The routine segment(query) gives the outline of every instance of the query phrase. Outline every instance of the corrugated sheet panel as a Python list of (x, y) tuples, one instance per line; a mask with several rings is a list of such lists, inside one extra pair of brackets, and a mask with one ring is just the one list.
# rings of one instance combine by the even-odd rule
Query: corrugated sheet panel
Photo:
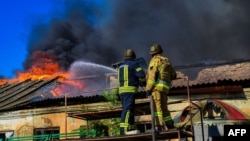
[[(241, 81), (250, 80), (250, 72), (249, 74), (250, 66), (250, 62), (243, 62), (245, 63), (241, 63), (232, 65), (227, 65), (211, 68), (206, 68), (199, 72), (197, 78), (193, 80), (189, 80), (189, 85), (192, 86), (199, 85), (212, 84), (216, 84), (220, 82), (221, 81), (233, 81), (233, 82), (237, 81)], [(187, 86), (187, 83), (185, 79), (177, 79), (172, 82), (172, 87), (182, 87)], [(181, 78), (185, 78), (183, 74), (181, 74), (177, 77)]]
[(40, 88), (45, 86), (45, 85), (50, 83), (54, 81), (56, 81), (57, 78), (52, 78), (54, 79), (46, 80), (25, 80), (27, 81), (17, 83), (9, 86), (3, 90), (1, 88), (0, 99), (0, 110), (4, 110), (15, 107), (16, 106), (21, 106), (21, 104), (22, 104), (29, 101), (30, 100), (35, 96), (35, 92)]

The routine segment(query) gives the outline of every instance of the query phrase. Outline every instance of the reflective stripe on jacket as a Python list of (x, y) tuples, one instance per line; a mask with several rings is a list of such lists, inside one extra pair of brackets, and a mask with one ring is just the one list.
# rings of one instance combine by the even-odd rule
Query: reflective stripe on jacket
[(138, 89), (138, 86), (142, 83), (144, 83), (145, 86), (146, 81), (146, 77), (145, 73), (141, 67), (140, 68), (139, 64), (132, 59), (127, 59), (119, 66), (118, 70), (118, 74), (119, 88), (119, 94), (130, 92), (128, 93), (136, 93)]
[(149, 91), (156, 90), (163, 91), (167, 91), (170, 89), (171, 85), (170, 85), (172, 80), (176, 78), (176, 73), (168, 59), (168, 58), (165, 57), (159, 54), (151, 58), (148, 69), (147, 81), (146, 90)]

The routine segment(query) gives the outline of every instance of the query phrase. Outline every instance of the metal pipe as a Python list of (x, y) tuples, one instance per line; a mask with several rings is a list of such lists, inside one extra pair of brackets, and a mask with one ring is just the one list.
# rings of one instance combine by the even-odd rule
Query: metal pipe
[(192, 112), (192, 107), (190, 95), (189, 84), (189, 79), (187, 75), (185, 78), (187, 82), (187, 88), (188, 102), (190, 108), (189, 111), (190, 119), (191, 131), (193, 134), (193, 125), (192, 127), (193, 123), (192, 117), (193, 119)]
[(90, 79), (95, 78), (99, 78), (103, 77), (103, 78), (111, 76), (115, 76), (118, 74), (116, 73), (107, 73), (103, 75), (93, 75), (83, 76), (75, 78), (69, 78), (65, 79), (65, 81), (69, 81), (80, 80)]
[(198, 106), (198, 108), (200, 112), (201, 125), (202, 137), (202, 141), (205, 141), (204, 136), (204, 131), (203, 127), (204, 129), (203, 124), (203, 115), (202, 108), (198, 105), (194, 103), (193, 103), (197, 108)]
[(204, 133), (203, 120), (203, 114), (202, 109), (203, 108), (199, 107), (200, 109), (201, 123), (202, 137), (203, 141), (205, 141), (204, 137)]
[(150, 106), (152, 121), (151, 120), (152, 130), (152, 141), (156, 141), (155, 127), (155, 123), (154, 110), (154, 104), (152, 95), (149, 96), (150, 102)]
[(65, 94), (65, 139), (67, 139), (67, 94)]
[(178, 140), (181, 141), (180, 130), (178, 130), (177, 134), (178, 132)]

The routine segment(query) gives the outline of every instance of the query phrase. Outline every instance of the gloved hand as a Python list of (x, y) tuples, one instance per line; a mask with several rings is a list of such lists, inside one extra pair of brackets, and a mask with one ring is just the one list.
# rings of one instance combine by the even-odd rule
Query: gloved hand
[(151, 90), (147, 90), (149, 91), (146, 91), (146, 97), (151, 96), (152, 91)]
[(146, 82), (141, 82), (139, 84), (141, 87), (145, 87), (146, 86)]

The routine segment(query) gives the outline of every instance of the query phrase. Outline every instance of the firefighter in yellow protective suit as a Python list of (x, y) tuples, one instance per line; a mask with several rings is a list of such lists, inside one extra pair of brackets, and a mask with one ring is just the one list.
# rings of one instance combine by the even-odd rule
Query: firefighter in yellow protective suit
[(157, 44), (153, 44), (150, 49), (149, 53), (153, 56), (152, 57), (149, 64), (147, 73), (147, 81), (146, 86), (147, 96), (152, 95), (154, 105), (155, 109), (154, 115), (155, 117), (155, 130), (156, 132), (160, 132), (164, 130), (164, 126), (168, 129), (170, 129), (174, 128), (174, 123), (170, 114), (170, 112), (168, 109), (168, 105), (167, 105), (169, 89), (171, 88), (171, 81), (176, 78), (176, 72), (172, 66), (168, 58), (162, 55), (163, 51), (161, 45)]

